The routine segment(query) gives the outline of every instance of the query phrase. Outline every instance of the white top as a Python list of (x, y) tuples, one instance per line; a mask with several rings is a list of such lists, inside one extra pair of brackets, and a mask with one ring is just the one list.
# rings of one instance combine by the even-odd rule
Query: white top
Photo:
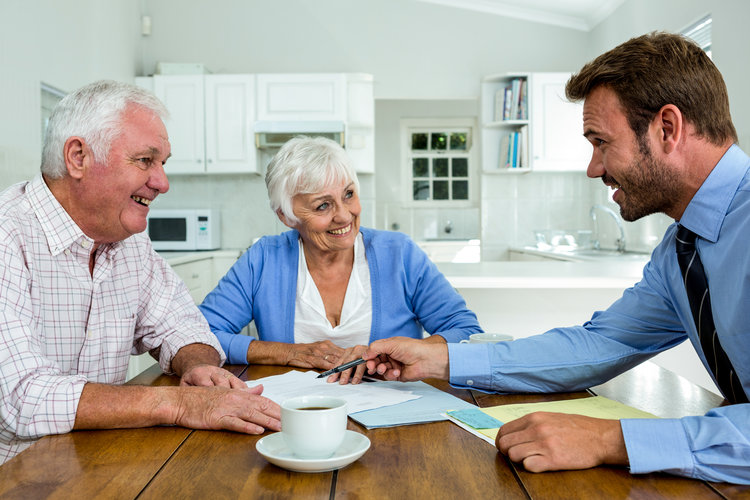
[(372, 299), (369, 268), (367, 262), (361, 233), (355, 238), (353, 267), (349, 280), (341, 313), (340, 324), (333, 328), (327, 318), (322, 298), (308, 269), (301, 240), (299, 240), (299, 253), (297, 291), (295, 306), (294, 339), (296, 343), (309, 343), (326, 340), (330, 340), (339, 347), (346, 348), (358, 345), (369, 345), (372, 316)]

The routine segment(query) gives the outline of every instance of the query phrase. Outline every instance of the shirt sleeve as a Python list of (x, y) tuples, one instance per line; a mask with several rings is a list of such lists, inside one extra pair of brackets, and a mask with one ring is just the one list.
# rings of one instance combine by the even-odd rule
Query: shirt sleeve
[[(30, 276), (21, 252), (7, 245), (0, 245), (0, 296), (2, 300), (0, 307), (0, 426), (0, 442), (8, 443), (39, 438), (45, 435), (69, 432), (73, 428), (78, 403), (87, 378), (80, 375), (63, 375), (58, 365), (44, 355), (38, 339), (44, 337), (36, 333), (34, 328), (44, 328), (42, 324), (33, 317), (32, 294)], [(13, 240), (5, 237), (1, 241)]]
[(212, 334), (207, 322), (193, 301), (185, 284), (168, 264), (152, 250), (148, 243), (148, 253), (144, 258), (149, 270), (143, 283), (143, 292), (140, 297), (136, 323), (134, 348), (137, 354), (159, 348), (159, 363), (164, 373), (171, 373), (171, 362), (173, 358), (182, 347), (197, 343), (209, 345), (215, 349), (221, 358), (221, 365), (226, 361), (226, 356), (216, 336)]
[(218, 339), (227, 356), (229, 364), (246, 364), (248, 348), (253, 339), (249, 336), (239, 334), (241, 330), (253, 320), (255, 270), (252, 264), (252, 255), (260, 250), (262, 244), (258, 243), (245, 252), (220, 281), (216, 288), (208, 294), (199, 308), (209, 324), (212, 332)]
[(711, 481), (750, 484), (750, 440), (750, 403), (715, 408), (703, 416), (692, 416), (679, 419), (623, 419), (621, 423), (632, 473), (645, 473), (660, 471)]
[(468, 339), (469, 335), (483, 332), (479, 324), (475, 313), (467, 308), (465, 301), (423, 251), (413, 241), (409, 240), (404, 250), (405, 254), (407, 287), (410, 294), (414, 312), (423, 328), (431, 335), (438, 334), (445, 338), (449, 343), (458, 342), (463, 339)]
[(553, 329), (543, 334), (496, 344), (482, 345), (478, 355), (474, 346), (449, 346), (451, 382), (460, 387), (470, 379), (483, 388), (495, 391), (516, 392), (552, 392), (581, 390), (602, 383), (663, 351), (683, 342), (687, 336), (661, 285), (658, 273), (647, 264), (643, 279), (633, 287), (625, 291), (622, 297), (606, 310), (594, 313), (591, 320), (580, 326)]

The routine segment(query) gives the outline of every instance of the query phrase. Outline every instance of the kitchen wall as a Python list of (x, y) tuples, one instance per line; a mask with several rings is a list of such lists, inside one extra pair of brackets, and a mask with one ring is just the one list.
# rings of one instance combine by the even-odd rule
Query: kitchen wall
[[(365, 224), (385, 228), (398, 219), (410, 221), (399, 226), (418, 237), (420, 233), (414, 222), (425, 219), (417, 212), (403, 213), (400, 198), (400, 162), (398, 124), (402, 119), (425, 117), (477, 117), (479, 82), (483, 75), (516, 71), (575, 71), (589, 59), (632, 36), (656, 29), (679, 30), (711, 11), (714, 22), (714, 59), (727, 80), (733, 114), (742, 145), (750, 142), (750, 96), (744, 90), (748, 76), (744, 59), (750, 43), (743, 35), (742, 20), (750, 16), (750, 4), (741, 0), (702, 1), (696, 0), (628, 0), (590, 33), (409, 0), (274, 0), (221, 0), (213, 3), (202, 0), (67, 0), (63, 3), (55, 0), (4, 0), (0, 4), (0, 115), (0, 188), (32, 176), (38, 171), (40, 142), (39, 81), (68, 91), (97, 78), (128, 79), (153, 72), (157, 62), (203, 62), (212, 72), (365, 72), (374, 74), (376, 105), (376, 175), (362, 175)], [(520, 176), (482, 176), (479, 205), (447, 215), (465, 223), (466, 235), (478, 230), (485, 248), (484, 259), (502, 259), (508, 246), (532, 242), (532, 230), (563, 226), (570, 230), (589, 225), (588, 210), (593, 203), (609, 203), (604, 185), (579, 173), (532, 173)], [(216, 206), (223, 210), (225, 247), (244, 248), (258, 235), (284, 230), (268, 208), (262, 176), (173, 177), (171, 190), (155, 206)], [(626, 226), (628, 245), (652, 246), (669, 220), (657, 215)], [(152, 16), (152, 36), (145, 37), (140, 34), (140, 15)], [(603, 240), (614, 240), (614, 228), (607, 228)]]
[[(304, 0), (279, 0), (272, 2), (225, 0), (211, 9), (197, 8), (205, 3), (194, 0), (144, 0), (144, 13), (152, 17), (153, 35), (142, 39), (142, 74), (152, 73), (158, 61), (203, 62), (212, 72), (362, 72), (374, 74), (376, 129), (376, 175), (361, 175), (364, 225), (390, 229), (395, 224), (416, 239), (435, 236), (449, 219), (454, 227), (451, 237), (481, 237), (502, 244), (497, 233), (483, 234), (484, 220), (494, 218), (480, 198), (473, 207), (456, 209), (416, 209), (404, 206), (401, 192), (400, 119), (434, 117), (477, 118), (480, 79), (487, 74), (515, 71), (570, 71), (584, 63), (587, 33), (578, 31), (420, 2), (397, 0), (331, 0), (312, 2)], [(259, 234), (284, 229), (265, 206), (265, 189), (260, 178), (172, 178), (172, 191), (160, 203), (171, 206), (212, 202), (220, 204), (225, 218), (225, 244), (242, 246)], [(210, 198), (209, 193), (237, 193), (238, 197), (226, 196)], [(546, 194), (538, 190), (534, 196), (543, 199)], [(231, 214), (232, 222), (227, 224), (227, 214)], [(514, 198), (503, 200), (512, 205)]]
[(0, 4), (0, 130), (0, 189), (16, 182), (28, 179), (38, 172), (41, 149), (40, 100), (40, 81), (67, 91), (101, 78), (131, 81), (137, 66), (139, 38), (135, 34), (140, 22), (140, 6), (131, 0), (110, 0), (103, 2), (88, 0), (40, 0), (31, 2), (23, 0), (3, 0)]

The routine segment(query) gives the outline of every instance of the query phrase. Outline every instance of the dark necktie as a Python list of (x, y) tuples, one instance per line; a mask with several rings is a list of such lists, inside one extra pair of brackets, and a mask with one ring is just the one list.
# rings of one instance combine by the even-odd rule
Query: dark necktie
[(691, 309), (704, 355), (713, 372), (719, 388), (730, 403), (747, 403), (748, 399), (728, 357), (719, 342), (713, 318), (707, 279), (695, 245), (696, 234), (682, 226), (678, 225), (676, 236), (676, 252)]

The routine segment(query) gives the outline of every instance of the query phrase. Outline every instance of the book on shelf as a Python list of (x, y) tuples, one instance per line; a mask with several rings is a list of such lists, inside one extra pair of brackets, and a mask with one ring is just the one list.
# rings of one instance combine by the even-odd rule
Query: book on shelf
[[(527, 91), (528, 83), (526, 78), (514, 78), (502, 91), (503, 95), (502, 120), (524, 120), (528, 119), (528, 106)], [(499, 108), (498, 95), (502, 90), (498, 90), (495, 95), (495, 119), (499, 120), (498, 112)]]
[(506, 98), (505, 93), (505, 89), (498, 89), (495, 94), (494, 111), (493, 121), (501, 121), (506, 119), (504, 111), (505, 107), (505, 100)]
[(528, 168), (528, 127), (524, 125), (516, 130), (502, 134), (501, 139), (498, 158), (498, 168), (505, 169)]

